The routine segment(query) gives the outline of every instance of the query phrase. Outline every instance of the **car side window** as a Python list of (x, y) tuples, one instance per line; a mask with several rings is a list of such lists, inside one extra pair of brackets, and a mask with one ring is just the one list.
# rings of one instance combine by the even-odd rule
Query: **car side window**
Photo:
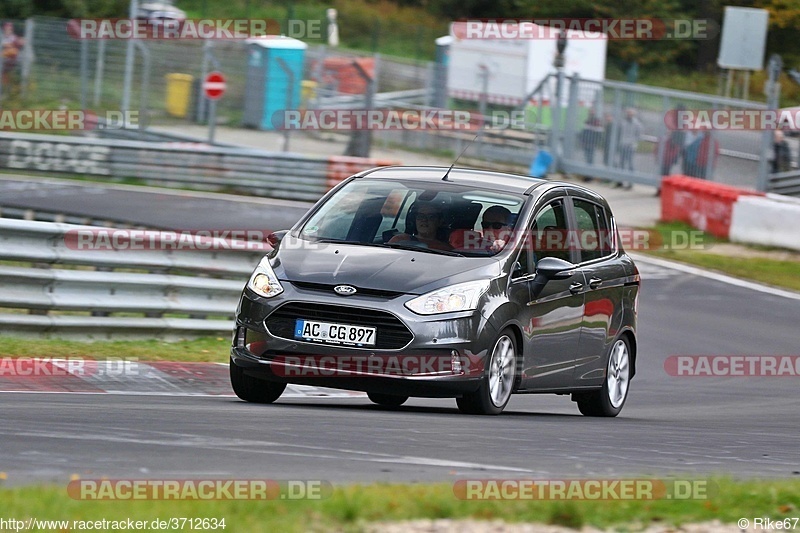
[(611, 254), (614, 249), (612, 235), (610, 231), (608, 219), (605, 209), (598, 205), (588, 201), (579, 199), (573, 199), (573, 203), (578, 232), (576, 240), (581, 256), (580, 262), (596, 260)]
[(533, 260), (534, 264), (544, 257), (556, 257), (565, 261), (570, 261), (568, 235), (567, 214), (564, 208), (564, 199), (559, 199), (548, 204), (537, 213), (533, 223), (531, 234), (531, 239), (533, 246)]

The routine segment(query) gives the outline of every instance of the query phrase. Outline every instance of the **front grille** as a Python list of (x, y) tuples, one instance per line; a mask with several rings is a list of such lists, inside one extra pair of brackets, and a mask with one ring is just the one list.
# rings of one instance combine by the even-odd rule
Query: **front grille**
[(377, 328), (376, 342), (375, 349), (399, 349), (404, 347), (412, 340), (413, 336), (406, 326), (394, 315), (382, 311), (308, 303), (288, 303), (279, 308), (267, 317), (266, 326), (272, 335), (282, 338), (294, 339), (294, 331), (296, 319), (300, 318), (304, 319), (335, 323), (373, 327)]
[[(356, 287), (358, 295), (365, 296), (372, 296), (380, 298), (389, 299), (395, 298), (406, 293), (394, 291)], [(317, 283), (292, 281), (291, 284), (296, 287), (302, 289), (318, 291), (336, 294), (333, 289), (336, 285)]]

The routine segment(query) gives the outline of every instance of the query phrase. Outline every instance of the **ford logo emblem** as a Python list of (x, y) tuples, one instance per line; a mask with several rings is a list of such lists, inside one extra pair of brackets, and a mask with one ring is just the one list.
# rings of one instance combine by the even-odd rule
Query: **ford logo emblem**
[(344, 296), (348, 296), (356, 293), (358, 291), (355, 287), (348, 285), (339, 285), (334, 287), (334, 291), (338, 294)]

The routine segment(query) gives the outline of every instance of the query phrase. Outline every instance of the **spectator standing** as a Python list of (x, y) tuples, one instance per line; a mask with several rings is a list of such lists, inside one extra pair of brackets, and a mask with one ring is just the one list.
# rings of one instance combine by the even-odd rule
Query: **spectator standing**
[(782, 130), (776, 130), (774, 133), (773, 144), (772, 173), (784, 172), (791, 169), (791, 157), (790, 148)]
[[(639, 141), (643, 133), (643, 125), (636, 116), (636, 112), (634, 108), (630, 107), (626, 109), (626, 118), (620, 123), (619, 130), (619, 143), (618, 147), (619, 167), (628, 170), (633, 171), (633, 157), (637, 150)], [(633, 186), (628, 182), (618, 182), (617, 186), (629, 189)]]
[(2, 42), (3, 70), (2, 74), (4, 85), (8, 82), (9, 74), (16, 68), (17, 60), (23, 45), (24, 40), (15, 34), (13, 23), (7, 21), (3, 26)]
[(636, 116), (636, 110), (630, 107), (626, 109), (626, 118), (621, 123), (619, 129), (619, 144), (618, 149), (620, 165), (621, 168), (633, 171), (633, 156), (636, 151), (638, 144), (643, 132), (643, 128), (642, 124)]
[(707, 174), (709, 170), (709, 155), (713, 158), (711, 162), (711, 169), (712, 175), (719, 155), (719, 144), (717, 140), (712, 137), (711, 132), (707, 130), (703, 130), (698, 133), (691, 143), (686, 148), (684, 152), (685, 170), (686, 175), (703, 179), (707, 179)]
[(584, 152), (585, 160), (589, 165), (594, 165), (594, 155), (595, 151), (599, 146), (603, 137), (604, 128), (601, 120), (593, 109), (591, 109), (587, 119), (584, 124), (584, 128), (581, 133), (580, 141)]

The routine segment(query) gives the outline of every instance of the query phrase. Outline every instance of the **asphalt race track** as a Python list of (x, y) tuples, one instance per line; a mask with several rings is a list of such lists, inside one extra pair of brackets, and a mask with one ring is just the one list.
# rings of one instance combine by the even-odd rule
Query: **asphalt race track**
[[(567, 396), (514, 396), (502, 416), (478, 417), (458, 414), (454, 400), (413, 399), (397, 410), (380, 409), (360, 394), (325, 397), (291, 395), (270, 406), (247, 404), (233, 397), (102, 394), (0, 393), (0, 471), (7, 472), (9, 484), (66, 480), (71, 475), (145, 478), (218, 477), (328, 480), (334, 482), (365, 481), (445, 481), (462, 478), (545, 477), (551, 478), (730, 474), (757, 477), (787, 477), (800, 475), (800, 448), (797, 444), (800, 421), (798, 376), (770, 377), (677, 377), (665, 372), (664, 361), (671, 355), (800, 355), (800, 299), (728, 283), (640, 260), (643, 283), (640, 302), (638, 370), (625, 408), (618, 419), (583, 418)], [(191, 198), (167, 209), (156, 201), (116, 205), (117, 218), (123, 212), (165, 228), (230, 227), (230, 213), (235, 212), (240, 227), (284, 227), (303, 210), (283, 204), (274, 208), (255, 200), (233, 205), (223, 200)], [(64, 187), (39, 188), (41, 203), (50, 211), (82, 201)], [(83, 211), (108, 209), (112, 202), (98, 185), (98, 194), (83, 196)], [(0, 190), (6, 206), (11, 190)]]

